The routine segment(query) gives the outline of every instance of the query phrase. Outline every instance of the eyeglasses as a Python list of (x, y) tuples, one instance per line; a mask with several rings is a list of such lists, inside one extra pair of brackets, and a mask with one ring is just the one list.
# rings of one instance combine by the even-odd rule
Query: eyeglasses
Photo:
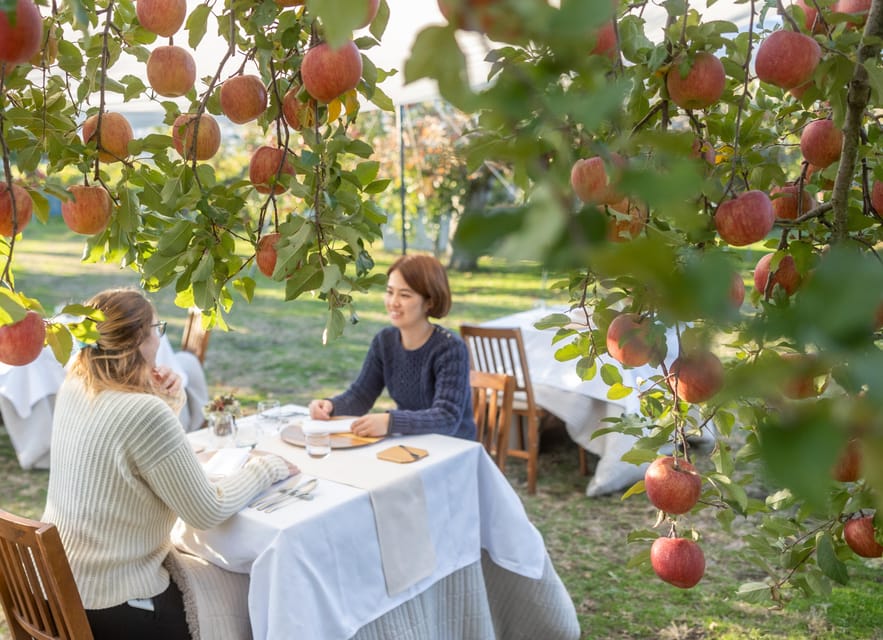
[(161, 321), (154, 324), (150, 325), (150, 327), (155, 329), (158, 336), (161, 337), (165, 334), (167, 326), (167, 321)]

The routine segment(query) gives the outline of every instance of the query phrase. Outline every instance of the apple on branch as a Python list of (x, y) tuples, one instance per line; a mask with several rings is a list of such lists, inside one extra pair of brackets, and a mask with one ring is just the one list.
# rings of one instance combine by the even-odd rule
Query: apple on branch
[[(0, 184), (0, 235), (10, 238), (22, 232), (28, 224), (32, 215), (33, 203), (29, 193), (21, 186), (13, 184), (10, 195), (9, 184), (3, 180)], [(13, 212), (13, 199), (15, 204), (15, 212)]]
[(362, 59), (360, 51), (353, 41), (348, 41), (337, 49), (333, 49), (329, 44), (324, 42), (310, 48), (304, 56), (301, 66), (301, 77), (308, 94), (321, 103), (327, 103), (358, 86), (362, 73)]
[(698, 52), (691, 60), (688, 56), (680, 55), (673, 61), (666, 77), (666, 85), (669, 96), (674, 103), (686, 110), (703, 109), (716, 103), (722, 95), (726, 85), (726, 75), (723, 65), (717, 57), (707, 52)]
[(615, 185), (618, 179), (618, 169), (625, 165), (625, 159), (617, 153), (609, 153), (610, 172), (603, 157), (599, 156), (577, 160), (572, 167), (570, 179), (572, 188), (579, 199), (586, 204), (607, 204), (612, 205), (622, 201), (623, 196), (616, 192)]
[(817, 119), (806, 125), (801, 133), (800, 148), (804, 158), (813, 166), (823, 169), (840, 159), (843, 141), (843, 132), (829, 119)]
[(298, 85), (293, 85), (285, 94), (282, 101), (282, 109), (283, 117), (290, 127), (296, 130), (312, 127), (315, 123), (316, 111), (316, 101), (311, 99), (306, 102), (302, 102), (298, 97), (301, 87)]
[(844, 449), (841, 453), (832, 469), (832, 475), (834, 479), (840, 482), (855, 482), (861, 477), (862, 454), (860, 440), (853, 438), (848, 441)]
[(791, 89), (805, 84), (811, 79), (821, 59), (821, 47), (811, 36), (797, 32), (782, 29), (774, 32), (765, 38), (758, 49), (755, 60), (755, 70), (759, 80), (786, 89)]
[(873, 516), (867, 515), (851, 519), (845, 523), (843, 530), (843, 537), (849, 547), (858, 555), (867, 558), (876, 558), (883, 557), (883, 545), (877, 542), (875, 535), (875, 530), (873, 520)]
[(665, 349), (654, 336), (651, 318), (634, 313), (624, 313), (617, 316), (609, 325), (606, 337), (606, 342), (608, 354), (623, 365), (635, 367), (644, 365), (653, 360), (657, 361), (663, 357)]
[[(793, 183), (782, 186), (776, 186), (771, 189), (770, 197), (776, 219), (788, 219), (793, 220), (811, 210), (815, 203), (811, 194), (806, 189), (799, 189), (798, 185)], [(798, 190), (802, 196), (801, 200), (802, 204), (798, 208)]]
[(75, 185), (68, 188), (70, 199), (62, 202), (61, 209), (62, 217), (69, 228), (76, 233), (87, 235), (92, 235), (102, 232), (109, 223), (112, 211), (112, 201), (108, 192), (101, 185)]
[[(82, 131), (83, 143), (88, 144), (95, 136), (97, 145), (100, 136), (99, 159), (103, 162), (123, 161), (129, 156), (128, 145), (133, 139), (133, 130), (125, 116), (114, 112), (104, 112), (106, 113), (92, 115), (84, 121)], [(100, 133), (98, 130), (99, 124), (100, 117)]]
[(260, 77), (253, 75), (239, 75), (228, 79), (221, 86), (219, 94), (221, 110), (228, 119), (237, 124), (244, 124), (259, 117), (268, 107), (268, 96), (266, 88)]
[[(799, 288), (802, 278), (796, 267), (793, 257), (785, 254), (781, 259), (769, 285), (769, 291), (771, 292), (777, 284), (790, 296)], [(771, 253), (762, 256), (756, 265), (754, 272), (754, 282), (756, 290), (766, 297), (767, 283), (769, 278), (771, 262), (775, 254)]]
[(13, 65), (27, 61), (39, 51), (42, 43), (43, 27), (42, 18), (39, 10), (33, 0), (17, 0), (16, 7), (16, 17), (15, 24), (11, 23), (9, 15), (5, 12), (0, 11), (0, 67), (4, 62)]
[(626, 198), (616, 203), (608, 205), (615, 213), (609, 213), (606, 239), (611, 242), (623, 242), (637, 237), (645, 227), (649, 216), (649, 210), (646, 204), (630, 198)]
[(221, 133), (217, 121), (209, 114), (204, 113), (198, 117), (194, 114), (181, 114), (175, 120), (172, 127), (172, 134), (173, 144), (178, 153), (185, 159), (189, 159), (193, 150), (193, 140), (194, 130), (196, 130), (196, 143), (195, 156), (197, 160), (207, 160), (214, 156), (220, 147)]
[(665, 456), (657, 459), (649, 465), (645, 473), (644, 480), (645, 491), (650, 502), (658, 509), (670, 514), (683, 514), (689, 512), (697, 503), (701, 494), (702, 479), (692, 464), (685, 459)]
[(295, 175), (294, 168), (289, 160), (285, 149), (263, 145), (256, 150), (252, 155), (249, 166), (249, 177), (255, 189), (260, 193), (269, 194), (272, 189), (275, 194), (283, 193), (286, 188), (277, 177), (283, 175)]
[(166, 97), (179, 97), (184, 95), (193, 88), (196, 78), (196, 64), (192, 56), (186, 49), (173, 45), (156, 47), (150, 54), (146, 66), (148, 82), (157, 94)]
[(187, 5), (186, 0), (136, 0), (136, 14), (142, 27), (162, 37), (169, 37), (175, 34), (181, 27), (185, 20), (187, 12)]
[(654, 571), (660, 579), (679, 588), (685, 589), (692, 588), (702, 579), (705, 569), (705, 559), (701, 547), (693, 541), (685, 538), (679, 538), (659, 537), (652, 543), (650, 556), (651, 564)]
[(757, 190), (751, 190), (744, 193), (734, 199), (728, 200), (720, 204), (714, 217), (715, 225), (719, 234), (724, 241), (733, 246), (744, 246), (762, 240), (772, 230), (775, 220), (775, 213), (771, 202), (767, 194)]
[(687, 354), (683, 353), (673, 362), (669, 370), (669, 377), (668, 384), (681, 400), (691, 403), (698, 403), (705, 402), (716, 394), (723, 387), (724, 379), (724, 371), (723, 366), (717, 356), (709, 351), (699, 350)]
[(272, 277), (277, 261), (277, 252), (275, 247), (281, 236), (279, 233), (270, 233), (262, 236), (258, 242), (256, 249), (256, 260), (259, 270), (268, 277)]
[(0, 327), (0, 362), (14, 366), (22, 366), (33, 362), (40, 354), (44, 345), (46, 331), (42, 316), (34, 310), (28, 310), (23, 319), (17, 322)]

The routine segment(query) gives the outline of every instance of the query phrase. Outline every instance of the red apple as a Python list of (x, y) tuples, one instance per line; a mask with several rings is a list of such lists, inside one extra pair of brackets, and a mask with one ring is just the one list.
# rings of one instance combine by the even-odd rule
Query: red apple
[(649, 216), (649, 211), (646, 204), (627, 198), (613, 204), (608, 206), (621, 215), (609, 214), (607, 229), (607, 240), (611, 242), (623, 242), (638, 236), (644, 228)]
[(17, 0), (16, 9), (16, 19), (14, 25), (10, 22), (10, 16), (4, 12), (0, 12), (0, 65), (4, 62), (13, 65), (27, 61), (39, 51), (42, 43), (43, 27), (40, 11), (32, 0)]
[[(772, 278), (769, 289), (770, 293), (776, 285), (781, 286), (790, 297), (799, 287), (802, 279), (796, 267), (793, 257), (786, 254), (779, 263), (776, 271)], [(770, 271), (770, 264), (775, 254), (771, 253), (762, 256), (756, 265), (754, 272), (754, 280), (755, 288), (764, 296), (765, 290)]]
[(669, 386), (674, 389), (681, 400), (691, 403), (701, 403), (711, 398), (722, 388), (724, 380), (724, 369), (719, 359), (713, 353), (706, 351), (697, 351), (689, 354), (681, 354), (672, 364), (669, 370), (670, 374)]
[(594, 47), (590, 50), (590, 55), (605, 55), (609, 58), (615, 58), (616, 54), (616, 30), (612, 20), (600, 26), (594, 34)]
[(705, 569), (705, 558), (700, 546), (691, 540), (683, 538), (677, 538), (659, 537), (652, 543), (650, 556), (652, 568), (659, 578), (668, 583), (680, 588), (687, 589), (696, 585), (702, 579)]
[(858, 21), (848, 21), (847, 24), (850, 27), (857, 27), (865, 25), (870, 9), (872, 0), (838, 0), (831, 9), (836, 13), (853, 14), (858, 16)]
[(195, 128), (197, 133), (195, 156), (197, 160), (207, 160), (214, 156), (220, 147), (220, 129), (216, 120), (209, 113), (199, 116), (197, 127), (197, 117), (193, 114), (183, 114), (178, 116), (173, 123), (172, 130), (173, 145), (180, 155), (186, 159), (190, 156), (193, 149), (193, 134)]
[(819, 119), (811, 122), (804, 127), (800, 141), (800, 148), (804, 158), (811, 164), (822, 169), (826, 168), (840, 158), (843, 141), (843, 132), (837, 128), (833, 121), (828, 119)]
[[(4, 181), (0, 183), (0, 235), (10, 238), (23, 231), (30, 221), (33, 209), (33, 202), (27, 190), (13, 183), (10, 197), (9, 184)], [(13, 197), (15, 204), (15, 220), (13, 220)]]
[(667, 456), (658, 458), (648, 466), (644, 478), (645, 491), (649, 500), (656, 508), (671, 514), (683, 514), (689, 512), (698, 501), (701, 494), (702, 481), (694, 466), (684, 459)]
[(800, 215), (805, 214), (813, 208), (814, 201), (810, 193), (804, 189), (802, 192), (802, 206), (798, 211), (798, 185), (794, 184), (789, 184), (781, 187), (777, 186), (770, 191), (770, 196), (775, 217), (779, 219), (795, 219)]
[(136, 14), (142, 27), (162, 37), (170, 37), (180, 29), (184, 22), (187, 12), (187, 5), (186, 0), (136, 0)]
[(810, 36), (794, 31), (778, 30), (766, 37), (758, 49), (755, 59), (755, 69), (757, 76), (761, 81), (786, 89), (790, 89), (804, 84), (811, 79), (821, 59), (821, 49), (818, 43)]
[[(133, 131), (131, 125), (123, 115), (113, 112), (105, 112), (100, 119), (100, 142), (99, 159), (103, 162), (123, 161), (129, 156), (128, 147), (133, 138)], [(83, 144), (88, 144), (96, 134), (99, 124), (99, 115), (95, 114), (84, 121), (82, 130)]]
[(752, 190), (744, 193), (734, 199), (728, 200), (720, 204), (714, 218), (715, 225), (719, 234), (724, 241), (733, 246), (744, 246), (762, 240), (773, 228), (775, 216), (772, 204), (767, 194), (757, 190)]
[(834, 479), (840, 482), (854, 482), (859, 479), (861, 471), (862, 456), (860, 444), (857, 439), (850, 439), (838, 458), (832, 470), (832, 475)]
[[(669, 96), (673, 102), (684, 109), (703, 109), (717, 102), (720, 98), (725, 88), (726, 82), (726, 76), (723, 65), (717, 57), (707, 52), (698, 52), (689, 63), (684, 57), (680, 56), (673, 61), (666, 77), (666, 84)], [(688, 65), (688, 69), (683, 68)]]
[(606, 338), (607, 349), (610, 356), (626, 366), (642, 366), (646, 364), (652, 359), (661, 357), (661, 349), (654, 339), (651, 331), (652, 321), (649, 317), (642, 317), (638, 314), (632, 313), (624, 313), (617, 316), (609, 325)]
[(101, 232), (109, 225), (112, 209), (112, 201), (107, 191), (100, 185), (92, 186), (76, 185), (68, 188), (71, 199), (62, 202), (61, 209), (62, 217), (69, 228), (74, 232), (85, 235), (93, 235)]
[(876, 558), (883, 557), (883, 546), (876, 541), (875, 536), (875, 530), (873, 524), (873, 516), (864, 516), (849, 520), (845, 524), (843, 530), (844, 539), (848, 545), (857, 555), (868, 558)]
[(257, 118), (267, 109), (268, 99), (267, 91), (260, 77), (253, 75), (239, 75), (226, 80), (220, 88), (220, 104), (222, 111), (228, 119), (237, 124), (243, 124)]
[(309, 49), (303, 59), (301, 66), (301, 75), (304, 86), (311, 96), (322, 103), (326, 103), (355, 88), (361, 79), (362, 69), (362, 60), (360, 51), (353, 41), (349, 41), (337, 49), (332, 49), (328, 43), (321, 43)]
[(36, 311), (28, 310), (23, 319), (17, 322), (0, 327), (0, 362), (14, 366), (22, 366), (33, 362), (40, 354), (44, 345), (46, 331), (43, 319)]
[(188, 51), (180, 47), (172, 45), (158, 46), (151, 52), (147, 62), (146, 72), (149, 84), (157, 94), (166, 97), (179, 97), (184, 95), (193, 88), (196, 78), (196, 63)]
[(276, 265), (277, 257), (277, 253), (275, 247), (281, 236), (279, 233), (270, 233), (261, 237), (256, 248), (256, 260), (259, 270), (268, 277), (272, 277)]
[(782, 392), (785, 397), (796, 400), (817, 397), (821, 391), (816, 384), (816, 379), (820, 376), (826, 374), (817, 357), (800, 353), (785, 353), (780, 356), (789, 364), (789, 372), (783, 381)]
[(811, 1), (813, 0), (797, 0), (796, 5), (801, 7), (804, 13), (805, 19), (804, 25), (807, 31), (814, 33), (824, 33), (824, 26), (820, 20), (817, 21), (818, 11)]
[(615, 169), (624, 165), (625, 161), (619, 154), (610, 153), (610, 162), (612, 167), (609, 173), (603, 158), (599, 156), (577, 160), (571, 171), (571, 185), (579, 199), (586, 204), (615, 204), (623, 200), (622, 195), (617, 193), (614, 185), (618, 178)]
[(282, 105), (282, 109), (283, 115), (287, 123), (294, 129), (299, 130), (313, 126), (315, 122), (315, 100), (309, 100), (305, 103), (298, 100), (298, 94), (300, 90), (299, 86), (295, 85), (287, 91), (283, 98)]
[(871, 204), (879, 214), (883, 215), (883, 181), (874, 181), (871, 191), (870, 198)]
[(696, 138), (693, 143), (691, 149), (691, 156), (698, 159), (701, 158), (709, 165), (713, 167), (716, 163), (716, 151), (714, 147), (711, 143), (700, 138)]
[(286, 188), (283, 184), (275, 182), (282, 164), (282, 174), (294, 175), (295, 171), (287, 157), (284, 149), (264, 145), (258, 148), (252, 155), (249, 166), (249, 176), (250, 180), (257, 191), (264, 194), (270, 193), (271, 183), (275, 183), (273, 189), (276, 194), (282, 193)]
[(729, 298), (733, 305), (737, 310), (741, 308), (744, 301), (745, 293), (745, 287), (743, 279), (739, 272), (733, 274), (729, 291)]

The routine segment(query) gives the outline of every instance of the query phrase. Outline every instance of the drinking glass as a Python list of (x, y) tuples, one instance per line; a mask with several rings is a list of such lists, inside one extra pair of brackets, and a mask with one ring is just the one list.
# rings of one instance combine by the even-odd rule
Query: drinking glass
[(258, 402), (258, 413), (262, 427), (267, 433), (275, 434), (279, 429), (281, 425), (281, 420), (279, 415), (280, 401), (273, 399), (267, 399)]
[(207, 417), (211, 431), (214, 438), (216, 448), (221, 448), (233, 446), (236, 427), (234, 418), (232, 414), (224, 412), (209, 413)]
[(307, 454), (312, 458), (322, 459), (331, 454), (330, 432), (311, 432), (305, 433), (305, 446)]
[(234, 437), (234, 442), (236, 447), (247, 447), (252, 448), (256, 446), (260, 435), (260, 424), (253, 418), (247, 420), (243, 420), (235, 426)]

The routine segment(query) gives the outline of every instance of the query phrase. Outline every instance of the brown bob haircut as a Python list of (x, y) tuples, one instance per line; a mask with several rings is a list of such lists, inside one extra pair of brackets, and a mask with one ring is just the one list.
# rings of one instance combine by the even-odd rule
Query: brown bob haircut
[(445, 268), (435, 257), (428, 255), (412, 254), (399, 257), (389, 268), (387, 272), (388, 276), (395, 271), (399, 272), (409, 287), (429, 302), (428, 316), (440, 319), (447, 315), (451, 307), (451, 293)]

